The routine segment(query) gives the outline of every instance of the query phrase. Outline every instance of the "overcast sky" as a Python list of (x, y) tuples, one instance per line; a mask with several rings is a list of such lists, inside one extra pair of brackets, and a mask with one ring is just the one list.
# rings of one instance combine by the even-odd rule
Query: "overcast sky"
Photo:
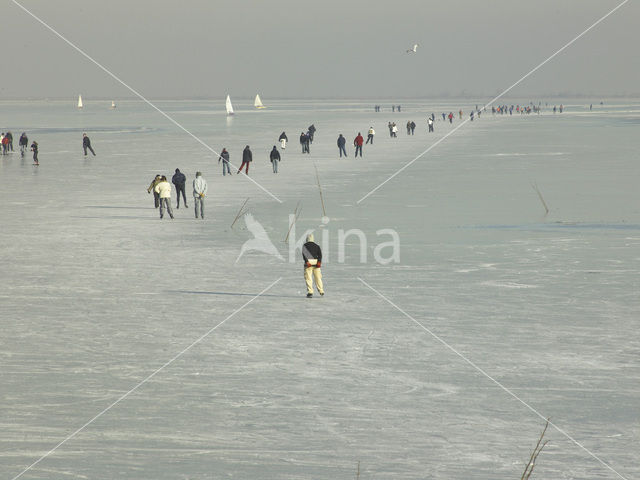
[[(262, 97), (346, 97), (351, 98), (438, 97), (444, 95), (493, 96), (507, 87), (619, 4), (622, 0), (322, 0), (311, 1), (267, 0), (188, 0), (168, 2), (149, 0), (18, 0), (21, 4), (148, 98), (249, 96), (259, 92)], [(133, 95), (9, 0), (0, 1), (0, 40), (5, 58), (0, 66), (0, 98), (33, 97), (73, 97), (80, 93), (87, 97), (126, 98)], [(637, 53), (640, 2), (632, 0), (521, 84), (512, 94), (529, 98), (562, 94), (607, 95), (640, 95), (640, 57)], [(415, 55), (405, 53), (415, 42), (420, 45)]]

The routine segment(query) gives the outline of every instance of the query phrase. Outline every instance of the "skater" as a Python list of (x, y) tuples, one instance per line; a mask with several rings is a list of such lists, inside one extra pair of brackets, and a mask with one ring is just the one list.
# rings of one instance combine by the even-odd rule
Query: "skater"
[(32, 153), (33, 151), (33, 160), (35, 165), (39, 165), (38, 156), (38, 143), (34, 140), (32, 143), (31, 148)]
[(25, 132), (23, 132), (20, 137), (19, 142), (19, 143), (21, 150), (21, 154), (23, 157), (28, 147), (28, 138)]
[(392, 122), (392, 127), (391, 131), (392, 133), (392, 137), (397, 138), (398, 127), (397, 126), (395, 122), (393, 124)]
[(367, 139), (366, 144), (370, 144), (369, 143), (373, 144), (373, 143), (375, 132), (373, 127), (369, 127), (371, 128), (368, 131), (368, 135)]
[(9, 138), (3, 133), (2, 133), (0, 141), (2, 145), (2, 154), (5, 155), (7, 154), (9, 142)]
[(313, 143), (314, 137), (314, 135), (316, 131), (316, 128), (313, 124), (308, 127), (308, 134), (310, 143)]
[(410, 135), (411, 133), (411, 121), (407, 121), (406, 127), (407, 133), (407, 135)]
[(393, 132), (392, 130), (393, 126), (391, 122), (388, 122), (388, 126), (390, 138), (394, 137), (393, 136)]
[(14, 151), (13, 148), (13, 137), (11, 132), (9, 130), (6, 135), (6, 136), (8, 139), (8, 150), (12, 152)]
[(231, 175), (231, 173), (229, 165), (229, 154), (225, 147), (223, 148), (218, 160), (218, 164), (222, 159), (222, 166), (223, 176), (226, 176), (226, 173), (230, 173), (228, 174)]
[(159, 174), (157, 174), (149, 186), (147, 190), (148, 193), (151, 193), (153, 190), (155, 208), (158, 208), (160, 205), (160, 199), (159, 194), (154, 190), (157, 185), (161, 180), (162, 176)]
[(243, 151), (242, 156), (242, 162), (240, 168), (238, 169), (237, 174), (239, 174), (242, 170), (245, 165), (246, 165), (246, 175), (248, 175), (249, 169), (249, 165), (252, 160), (252, 153), (248, 144), (246, 146)]
[(315, 280), (316, 288), (322, 297), (324, 293), (321, 270), (322, 252), (320, 246), (315, 243), (313, 234), (309, 234), (302, 249), (303, 260), (305, 265), (304, 272), (304, 276), (307, 288), (307, 298), (311, 298), (313, 295), (313, 281)]
[(357, 159), (358, 153), (359, 152), (360, 153), (360, 157), (362, 157), (362, 147), (364, 142), (364, 138), (362, 136), (360, 132), (357, 135), (354, 140), (355, 152), (355, 156)]
[(164, 215), (165, 207), (171, 219), (174, 218), (172, 209), (171, 204), (171, 186), (167, 180), (166, 176), (161, 176), (160, 180), (154, 188), (154, 191), (158, 193), (160, 201), (160, 206), (159, 211), (160, 215), (160, 219), (162, 219)]
[(174, 174), (172, 178), (172, 183), (176, 186), (177, 200), (177, 204), (176, 208), (179, 209), (180, 197), (181, 192), (184, 203), (184, 207), (188, 208), (185, 191), (186, 177), (177, 167)]
[(474, 119), (474, 113), (472, 110), (470, 113), (470, 121), (473, 121)]
[(200, 219), (204, 219), (204, 202), (207, 191), (207, 182), (202, 176), (201, 172), (196, 172), (196, 177), (193, 182), (193, 193), (195, 205), (195, 218), (197, 219), (200, 214)]
[(428, 132), (434, 132), (434, 122), (432, 118), (428, 118)]
[(343, 152), (345, 157), (347, 157), (347, 153), (345, 148), (346, 142), (346, 140), (341, 133), (339, 136), (337, 140), (337, 145), (339, 148), (340, 158), (341, 158), (343, 154)]
[(90, 150), (94, 157), (96, 155), (92, 147), (91, 148), (91, 143), (89, 138), (86, 133), (83, 133), (83, 144), (84, 156), (87, 156), (87, 149)]
[(416, 127), (416, 126), (415, 122), (411, 121), (411, 126), (410, 124), (411, 131), (411, 135), (414, 135), (414, 131)]
[(301, 132), (300, 139), (299, 139), (302, 149), (302, 153), (310, 153), (310, 141), (309, 134), (304, 132)]
[(451, 125), (454, 116), (452, 112), (449, 112), (448, 118)]
[(288, 141), (288, 139), (285, 132), (283, 131), (279, 137), (278, 141), (279, 140), (281, 148), (282, 149), (284, 150), (286, 148), (286, 144)]
[(277, 174), (278, 172), (278, 164), (281, 158), (276, 146), (274, 144), (273, 148), (270, 153), (270, 160), (272, 164), (273, 172)]

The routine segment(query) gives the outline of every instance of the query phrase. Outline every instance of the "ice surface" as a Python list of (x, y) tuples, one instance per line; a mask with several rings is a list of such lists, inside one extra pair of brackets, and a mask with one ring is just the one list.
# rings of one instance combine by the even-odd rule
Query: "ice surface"
[[(156, 479), (237, 478), (284, 479), (354, 478), (359, 461), (362, 479), (518, 479), (543, 426), (542, 419), (357, 280), (364, 280), (627, 479), (637, 478), (640, 425), (640, 308), (639, 105), (632, 101), (609, 106), (567, 105), (563, 115), (493, 117), (488, 113), (466, 125), (360, 204), (358, 200), (456, 126), (437, 120), (435, 134), (426, 134), (427, 114), (471, 109), (467, 103), (403, 102), (403, 113), (375, 112), (363, 102), (269, 102), (268, 110), (256, 111), (238, 99), (236, 116), (228, 121), (219, 102), (159, 102), (160, 107), (217, 151), (227, 147), (235, 164), (248, 143), (254, 152), (250, 175), (284, 202), (280, 204), (240, 176), (223, 177), (215, 156), (143, 103), (119, 101), (117, 110), (88, 98), (81, 112), (70, 102), (3, 102), (3, 131), (12, 130), (15, 146), (22, 130), (40, 144), (40, 167), (16, 153), (0, 158), (0, 233), (3, 289), (0, 295), (0, 476), (11, 479), (275, 281), (280, 281), (22, 476), (26, 479)], [(328, 238), (323, 271), (327, 296), (306, 300), (301, 265), (251, 251), (235, 262), (243, 242), (251, 237), (241, 221), (229, 229), (244, 199), (286, 259), (288, 215), (302, 201), (295, 239), (309, 228)], [(205, 221), (195, 221), (192, 210), (176, 209), (176, 220), (159, 220), (146, 189), (156, 172), (170, 176), (177, 166), (188, 176), (188, 186), (198, 169), (209, 182)], [(535, 478), (620, 478), (554, 428), (549, 430), (550, 443), (536, 465)], [(378, 266), (373, 257), (378, 229), (395, 228), (401, 240), (401, 263)], [(364, 230), (368, 241), (367, 263), (360, 264), (356, 238), (351, 239), (344, 264), (337, 261), (339, 229)], [(277, 175), (272, 174), (267, 154), (283, 129), (291, 139)], [(353, 159), (352, 139), (373, 125), (377, 133), (373, 146), (365, 145), (363, 158)], [(301, 155), (297, 136), (313, 122), (318, 129), (309, 155)], [(329, 222), (323, 230), (313, 162), (318, 166)], [(83, 131), (89, 134), (98, 157), (82, 157)], [(337, 133), (345, 134), (350, 157), (337, 158)], [(386, 122), (398, 122), (399, 138), (389, 139)], [(536, 183), (551, 211), (547, 216), (531, 183)], [(404, 134), (407, 119), (419, 124), (413, 138)]]

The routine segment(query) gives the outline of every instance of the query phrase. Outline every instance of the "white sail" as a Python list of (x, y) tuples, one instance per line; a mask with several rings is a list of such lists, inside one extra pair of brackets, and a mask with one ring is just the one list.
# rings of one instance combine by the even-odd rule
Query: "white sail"
[(227, 94), (226, 103), (226, 111), (228, 115), (233, 115), (234, 113), (230, 98), (229, 94), (228, 96)]
[(116, 107), (115, 101), (112, 101), (111, 105), (111, 109), (115, 109)]
[(81, 95), (79, 95), (78, 100), (78, 102), (77, 107), (79, 108), (83, 108), (83, 104)]
[(263, 104), (258, 93), (256, 96), (254, 102), (254, 106), (259, 109), (266, 108)]

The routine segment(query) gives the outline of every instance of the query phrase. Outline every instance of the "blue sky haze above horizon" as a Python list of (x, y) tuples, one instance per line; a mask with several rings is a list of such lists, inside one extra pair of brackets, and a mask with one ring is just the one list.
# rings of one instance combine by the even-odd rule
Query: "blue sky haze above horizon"
[[(249, 97), (259, 92), (262, 97), (295, 98), (347, 97), (392, 98), (454, 96), (492, 97), (498, 94), (617, 5), (620, 0), (512, 1), (455, 1), (407, 0), (395, 3), (359, 0), (305, 3), (282, 0), (266, 2), (242, 0), (231, 2), (192, 0), (177, 3), (113, 0), (106, 2), (16, 0), (143, 95), (152, 98), (238, 97)], [(3, 67), (0, 98), (83, 97), (130, 98), (134, 95), (8, 0), (3, 7), (0, 40), (10, 55)], [(640, 61), (633, 51), (636, 19), (640, 18), (640, 6), (630, 1), (513, 90), (510, 95), (537, 98), (554, 95), (635, 96), (640, 94)], [(416, 54), (405, 53), (415, 42), (420, 45)]]

